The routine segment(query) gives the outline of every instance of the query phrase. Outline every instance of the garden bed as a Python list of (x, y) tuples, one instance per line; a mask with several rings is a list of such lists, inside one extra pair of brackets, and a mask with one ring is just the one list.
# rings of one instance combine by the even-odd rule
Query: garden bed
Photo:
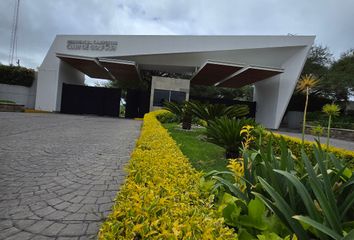
[(99, 239), (236, 239), (236, 233), (224, 225), (223, 220), (214, 208), (211, 197), (199, 189), (200, 178), (202, 174), (194, 169), (173, 140), (155, 117), (157, 112), (146, 114), (141, 134), (133, 153), (127, 170), (129, 174), (124, 185), (117, 196), (115, 205), (112, 212), (102, 226), (99, 235)]

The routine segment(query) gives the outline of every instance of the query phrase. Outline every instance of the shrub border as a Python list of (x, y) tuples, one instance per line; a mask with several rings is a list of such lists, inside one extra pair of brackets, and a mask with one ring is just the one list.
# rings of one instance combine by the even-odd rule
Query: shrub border
[[(269, 133), (268, 136), (271, 134), (278, 140), (282, 138), (285, 140), (288, 146), (295, 156), (299, 157), (300, 155), (302, 143), (301, 144), (301, 139), (284, 135), (283, 134), (273, 133)], [(346, 161), (351, 169), (354, 169), (354, 151), (352, 151), (344, 149), (331, 146), (329, 148), (329, 152), (333, 153), (338, 158)], [(315, 142), (307, 141), (305, 140), (304, 144), (304, 148), (306, 153), (308, 156), (312, 156), (312, 152), (313, 150), (312, 146), (316, 143)], [(321, 144), (322, 148), (325, 149), (327, 148), (325, 144)]]
[(214, 209), (212, 196), (201, 191), (199, 185), (201, 174), (192, 167), (188, 160), (182, 153), (176, 143), (156, 118), (157, 115), (163, 113), (164, 109), (145, 114), (141, 135), (131, 156), (128, 168), (128, 176), (116, 198), (113, 210), (101, 227), (99, 234), (99, 239), (237, 239), (237, 235), (230, 229), (226, 227), (219, 213)]

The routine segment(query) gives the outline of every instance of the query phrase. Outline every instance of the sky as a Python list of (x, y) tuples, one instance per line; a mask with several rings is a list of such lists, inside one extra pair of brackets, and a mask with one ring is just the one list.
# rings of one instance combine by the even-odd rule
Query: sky
[[(354, 0), (234, 0), (117, 0), (21, 0), (17, 47), (17, 56), (22, 66), (34, 68), (40, 66), (56, 34), (98, 34), (181, 35), (285, 35), (289, 34), (304, 35), (316, 35), (316, 44), (327, 46), (337, 59), (341, 53), (354, 47)], [(10, 42), (15, 0), (1, 0), (0, 17), (0, 63), (7, 64), (10, 48)]]

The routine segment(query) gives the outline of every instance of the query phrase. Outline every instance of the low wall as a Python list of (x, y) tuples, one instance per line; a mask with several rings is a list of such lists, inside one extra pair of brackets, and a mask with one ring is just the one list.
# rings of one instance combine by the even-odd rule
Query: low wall
[(27, 108), (34, 108), (35, 104), (36, 94), (36, 80), (35, 80), (32, 85), (31, 87), (27, 87), (15, 85), (1, 84), (0, 85), (0, 99), (13, 101), (17, 104), (19, 105), (23, 105)]
[[(331, 128), (331, 130), (330, 134), (331, 138), (341, 139), (343, 140), (354, 141), (354, 130), (348, 129)], [(311, 134), (311, 129), (315, 127), (316, 126), (306, 125), (305, 133)], [(327, 128), (325, 127), (324, 126), (324, 131), (323, 136), (326, 136), (327, 132)]]

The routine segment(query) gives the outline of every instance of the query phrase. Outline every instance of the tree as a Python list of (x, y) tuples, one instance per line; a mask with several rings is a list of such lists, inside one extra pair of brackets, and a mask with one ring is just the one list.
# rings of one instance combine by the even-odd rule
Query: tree
[(329, 48), (326, 45), (325, 47), (321, 45), (315, 45), (311, 47), (311, 48), (305, 64), (301, 75), (312, 74), (320, 78), (324, 77), (327, 75), (329, 68), (333, 62), (333, 56), (330, 52)]
[(241, 88), (233, 89), (235, 88), (226, 88), (211, 86), (191, 85), (190, 91), (190, 95), (192, 96), (208, 98), (218, 98), (233, 99), (249, 101), (252, 101), (253, 95), (253, 87), (249, 85), (245, 86)]
[(328, 76), (324, 79), (323, 83), (323, 87), (334, 101), (341, 101), (347, 102), (354, 89), (354, 49), (352, 49), (341, 55), (339, 59), (333, 63), (329, 70)]

